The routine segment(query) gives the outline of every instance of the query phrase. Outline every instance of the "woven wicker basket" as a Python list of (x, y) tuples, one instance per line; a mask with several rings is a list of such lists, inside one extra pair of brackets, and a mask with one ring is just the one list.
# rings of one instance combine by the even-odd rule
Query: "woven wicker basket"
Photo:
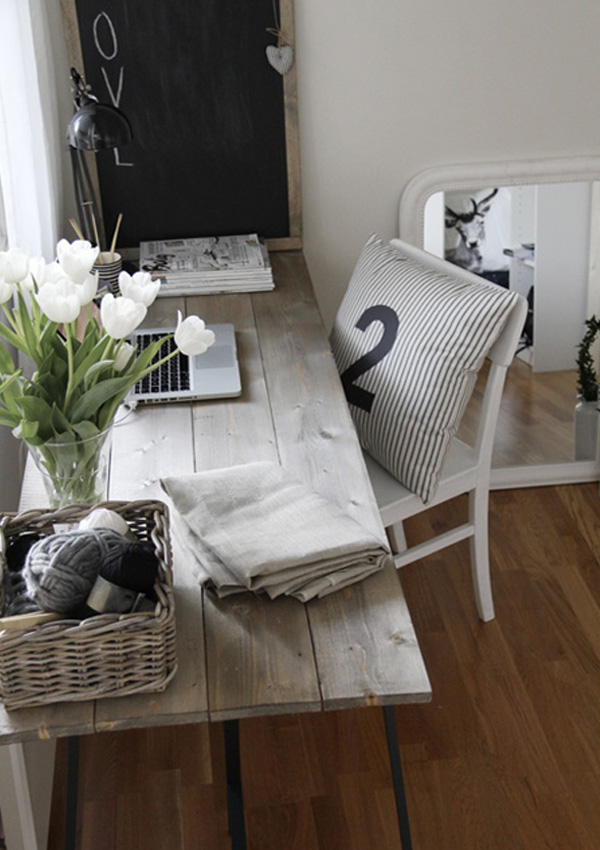
[[(152, 544), (159, 563), (159, 570), (155, 590), (158, 600), (153, 612), (98, 615), (82, 621), (58, 620), (18, 631), (5, 629), (0, 632), (0, 692), (7, 709), (61, 702), (162, 691), (176, 672), (174, 604), (169, 533), (168, 508), (161, 501), (145, 501), (131, 502), (103, 502), (99, 507), (109, 508), (122, 516), (138, 539)], [(70, 506), (56, 511), (33, 510), (17, 514), (0, 514), (0, 573), (6, 569), (5, 553), (8, 545), (24, 534), (49, 535), (55, 533), (55, 525), (76, 523), (93, 509), (88, 506)]]

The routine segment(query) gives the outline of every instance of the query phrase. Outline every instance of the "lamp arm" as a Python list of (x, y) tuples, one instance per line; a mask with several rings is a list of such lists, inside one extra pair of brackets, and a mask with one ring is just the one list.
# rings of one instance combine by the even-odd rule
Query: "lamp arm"
[(98, 205), (85, 156), (85, 152), (74, 148), (70, 145), (70, 152), (73, 175), (75, 195), (80, 221), (80, 227), (85, 238), (92, 243), (95, 243), (94, 220), (103, 231), (103, 224), (98, 213)]

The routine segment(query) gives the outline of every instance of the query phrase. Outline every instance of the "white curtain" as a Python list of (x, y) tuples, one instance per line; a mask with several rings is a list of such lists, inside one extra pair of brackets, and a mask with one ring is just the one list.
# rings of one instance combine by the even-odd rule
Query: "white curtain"
[(49, 11), (55, 5), (44, 0), (0, 0), (0, 184), (2, 188), (6, 231), (9, 247), (18, 247), (34, 255), (42, 255), (49, 261), (54, 258), (55, 246), (61, 227), (63, 200), (62, 149), (66, 147), (65, 128), (61, 123), (57, 100), (55, 73)]
[[(43, 256), (49, 261), (54, 258), (56, 241), (61, 233), (63, 172), (66, 155), (65, 125), (58, 110), (53, 52), (56, 41), (58, 3), (53, 0), (0, 0), (0, 193), (0, 250), (9, 247), (19, 247), (34, 256)], [(17, 506), (22, 458), (22, 445), (13, 438), (8, 428), (0, 425), (0, 510), (14, 510)]]

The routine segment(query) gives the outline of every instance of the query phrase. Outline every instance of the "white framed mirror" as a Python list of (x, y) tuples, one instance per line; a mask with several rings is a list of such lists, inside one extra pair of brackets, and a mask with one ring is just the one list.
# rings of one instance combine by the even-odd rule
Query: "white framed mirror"
[[(584, 319), (600, 311), (600, 156), (446, 165), (420, 172), (407, 185), (399, 201), (399, 237), (440, 256), (450, 257), (447, 226), (480, 219), (482, 213), (501, 201), (511, 209), (510, 235), (505, 235), (507, 260), (506, 284), (532, 297), (532, 327), (536, 327), (508, 374), (504, 408), (505, 430), (499, 428), (492, 466), (492, 487), (499, 488), (594, 481), (600, 479), (600, 460), (596, 450), (582, 458), (573, 441), (573, 413), (576, 400), (576, 346), (585, 331)], [(476, 243), (466, 231), (461, 238), (455, 231), (455, 249), (463, 252), (456, 262), (486, 277)], [(521, 253), (534, 250), (535, 262)], [(527, 398), (518, 398), (524, 386)]]

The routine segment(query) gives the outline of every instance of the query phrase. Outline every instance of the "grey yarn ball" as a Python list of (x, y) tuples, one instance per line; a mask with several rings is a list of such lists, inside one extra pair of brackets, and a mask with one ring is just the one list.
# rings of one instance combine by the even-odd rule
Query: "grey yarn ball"
[(98, 574), (103, 557), (115, 546), (123, 547), (123, 536), (112, 529), (91, 529), (83, 531), (75, 531), (51, 535), (36, 542), (27, 553), (23, 574), (29, 596), (44, 610), (67, 615), (86, 600)]

